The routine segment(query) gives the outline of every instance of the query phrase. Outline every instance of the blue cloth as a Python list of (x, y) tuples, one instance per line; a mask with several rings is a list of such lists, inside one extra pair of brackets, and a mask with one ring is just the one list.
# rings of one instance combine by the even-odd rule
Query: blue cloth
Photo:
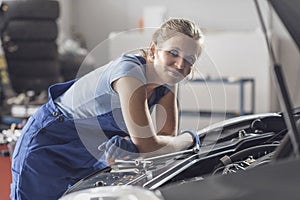
[(180, 134), (188, 133), (189, 134), (193, 137), (193, 145), (189, 148), (195, 148), (196, 151), (199, 151), (200, 149), (201, 143), (200, 138), (196, 131), (191, 129), (186, 129), (188, 130), (183, 130)]
[[(76, 121), (76, 127), (74, 121), (67, 118), (54, 106), (52, 98), (50, 98), (49, 102), (41, 107), (34, 115), (30, 117), (28, 121), (22, 130), (22, 134), (17, 143), (13, 154), (12, 169), (11, 199), (26, 199), (30, 200), (41, 199), (58, 199), (64, 192), (67, 188), (68, 184), (73, 184), (82, 178), (95, 171), (103, 168), (107, 166), (104, 157), (100, 151), (94, 151), (93, 146), (98, 147), (101, 141), (101, 135), (95, 131), (88, 132), (87, 136), (95, 138), (89, 140), (79, 137), (77, 130), (77, 126), (80, 130), (87, 126), (88, 131), (98, 128), (87, 120)], [(51, 88), (55, 95), (64, 88), (66, 89), (70, 83), (58, 85)], [(89, 142), (89, 149), (85, 148)]]
[[(113, 109), (101, 114), (94, 113), (90, 110), (104, 110), (107, 108), (89, 107), (90, 105), (82, 105), (79, 114), (75, 116), (67, 112), (75, 107), (64, 107), (64, 100), (55, 102), (55, 100), (70, 92), (76, 83), (86, 84), (80, 80), (86, 79), (86, 75), (80, 79), (54, 85), (49, 88), (49, 101), (45, 104), (32, 116), (31, 116), (22, 130), (22, 134), (17, 142), (13, 155), (12, 164), (12, 176), (11, 193), (10, 198), (14, 200), (56, 200), (67, 190), (69, 185), (72, 185), (89, 174), (108, 166), (104, 152), (98, 150), (98, 146), (105, 142), (110, 138), (116, 135), (124, 136), (128, 135), (127, 129), (123, 127), (122, 114), (120, 108), (109, 107)], [(158, 102), (161, 97), (167, 93), (169, 89), (165, 87), (159, 87), (154, 93), (149, 102), (149, 109)], [(135, 61), (129, 62), (127, 58), (127, 64), (131, 66), (142, 67)], [(110, 87), (110, 83), (102, 85), (102, 87)], [(91, 77), (91, 73), (98, 73), (94, 71), (87, 75)], [(85, 96), (77, 96), (82, 99)], [(99, 86), (98, 90), (101, 90), (101, 86)], [(138, 61), (142, 60), (139, 56)], [(140, 70), (144, 73), (146, 71)]]
[(98, 147), (99, 150), (104, 151), (105, 151), (106, 158), (109, 159), (115, 160), (116, 159), (133, 159), (138, 157), (139, 153), (139, 151), (135, 145), (130, 138), (120, 137), (122, 136), (116, 135), (114, 136), (106, 142), (102, 144)]
[(130, 55), (124, 55), (119, 58), (103, 66), (99, 67), (78, 80), (62, 95), (55, 99), (55, 102), (63, 113), (70, 118), (78, 119), (92, 117), (106, 114), (114, 110), (118, 110), (121, 107), (118, 94), (112, 89), (112, 83), (116, 80), (122, 77), (133, 77), (138, 80), (143, 84), (146, 84), (146, 68), (145, 61), (141, 56), (139, 61), (138, 56)]

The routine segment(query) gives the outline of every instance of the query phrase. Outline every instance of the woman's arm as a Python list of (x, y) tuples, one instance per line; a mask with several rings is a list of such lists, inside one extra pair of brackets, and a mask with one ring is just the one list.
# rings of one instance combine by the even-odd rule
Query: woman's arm
[(175, 136), (177, 135), (178, 125), (178, 116), (177, 95), (177, 86), (174, 86), (171, 91), (170, 91), (165, 95), (161, 98), (156, 107), (156, 123), (158, 135), (164, 135)]
[(146, 157), (162, 154), (169, 153), (187, 148), (193, 144), (193, 137), (189, 134), (183, 134), (179, 136), (175, 137), (167, 136), (158, 136), (155, 131), (153, 125), (147, 102), (146, 87), (138, 80), (134, 78), (130, 77), (124, 77), (117, 80), (113, 83), (113, 87), (115, 91), (119, 94), (123, 116), (128, 130), (132, 140), (139, 150), (140, 153), (146, 153), (142, 155)]

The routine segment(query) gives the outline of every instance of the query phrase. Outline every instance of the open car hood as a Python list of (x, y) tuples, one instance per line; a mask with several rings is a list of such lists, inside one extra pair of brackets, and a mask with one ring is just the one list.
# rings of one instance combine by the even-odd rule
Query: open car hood
[(295, 42), (299, 50), (300, 50), (300, 28), (299, 24), (300, 18), (300, 11), (299, 13), (300, 7), (300, 1), (298, 0), (269, 0), (274, 9), (288, 31)]

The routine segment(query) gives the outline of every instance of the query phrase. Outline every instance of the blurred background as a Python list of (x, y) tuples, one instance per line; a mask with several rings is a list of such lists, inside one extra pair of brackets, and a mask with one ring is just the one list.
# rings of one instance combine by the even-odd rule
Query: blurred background
[[(142, 0), (59, 0), (55, 1), (45, 0), (7, 0), (0, 3), (0, 31), (1, 36), (0, 63), (1, 80), (0, 89), (0, 110), (1, 126), (0, 143), (4, 144), (16, 140), (12, 135), (24, 121), (43, 103), (47, 101), (47, 88), (53, 83), (66, 81), (79, 77), (87, 72), (104, 64), (115, 58), (124, 52), (128, 52), (149, 45), (152, 31), (169, 17), (183, 17), (195, 21), (202, 29), (205, 35), (205, 52), (196, 64), (196, 71), (194, 80), (181, 84), (179, 90), (180, 114), (180, 129), (200, 129), (218, 121), (241, 115), (279, 111), (279, 104), (274, 89), (268, 52), (255, 5), (253, 0), (154, 0), (150, 1)], [(272, 40), (277, 58), (283, 66), (294, 107), (300, 103), (300, 96), (297, 81), (300, 76), (300, 61), (299, 54), (294, 43), (276, 15), (268, 4), (266, 0), (259, 0), (269, 35)], [(9, 150), (5, 145), (1, 145), (0, 174), (0, 196), (2, 200), (8, 199), (9, 176)]]

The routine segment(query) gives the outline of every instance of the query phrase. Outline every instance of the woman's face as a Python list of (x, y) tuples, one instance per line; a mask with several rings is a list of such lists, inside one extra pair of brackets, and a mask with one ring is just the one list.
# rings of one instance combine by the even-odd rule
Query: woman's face
[(182, 34), (183, 35), (177, 35), (171, 38), (164, 42), (160, 45), (154, 45), (156, 50), (152, 49), (154, 57), (153, 62), (154, 69), (161, 82), (171, 85), (173, 85), (177, 83), (183, 79), (188, 75), (189, 75), (196, 60), (200, 54), (200, 50), (201, 50), (199, 41), (193, 39), (187, 36)]

